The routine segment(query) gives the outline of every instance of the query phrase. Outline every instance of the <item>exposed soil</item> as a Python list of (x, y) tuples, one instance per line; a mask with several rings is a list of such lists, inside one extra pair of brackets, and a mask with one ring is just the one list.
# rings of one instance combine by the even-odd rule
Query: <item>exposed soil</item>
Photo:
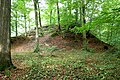
[[(51, 46), (56, 46), (57, 48), (69, 50), (74, 49), (80, 49), (82, 48), (83, 40), (81, 35), (80, 34), (75, 36), (75, 35), (70, 33), (66, 33), (65, 35), (64, 33), (64, 37), (63, 39), (63, 34), (57, 35), (53, 37), (51, 37), (51, 34), (48, 34), (44, 36), (39, 38), (39, 43), (42, 44), (47, 44)], [(20, 37), (12, 38), (12, 52), (26, 52), (30, 51), (29, 52), (33, 51), (35, 43), (35, 37), (33, 36), (25, 37), (27, 38), (23, 37), (19, 36)], [(104, 51), (110, 47), (110, 46), (105, 43), (104, 43), (98, 39), (94, 37), (88, 37), (88, 46), (89, 48), (93, 48), (96, 52), (99, 52)], [(76, 40), (75, 38), (76, 36)]]

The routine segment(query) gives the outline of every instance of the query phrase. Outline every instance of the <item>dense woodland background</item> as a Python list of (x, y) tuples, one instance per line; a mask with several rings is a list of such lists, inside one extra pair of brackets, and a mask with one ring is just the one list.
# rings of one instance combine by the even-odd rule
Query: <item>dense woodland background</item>
[[(120, 80), (120, 72), (119, 74), (120, 68), (120, 0), (9, 0), (8, 4), (5, 0), (0, 0), (1, 13), (2, 17), (0, 18), (1, 22), (0, 31), (1, 32), (0, 39), (0, 63), (7, 63), (3, 65), (5, 66), (0, 65), (0, 70), (4, 70), (0, 72), (0, 79), (10, 79), (31, 80), (29, 79), (38, 80)], [(11, 64), (15, 69), (8, 68)], [(1, 47), (4, 46), (4, 48)], [(8, 37), (3, 37), (6, 36)]]
[[(102, 41), (113, 46), (117, 48), (119, 48), (120, 40), (119, 34), (120, 30), (119, 17), (120, 12), (118, 11), (120, 10), (119, 5), (120, 4), (119, 0), (58, 0), (41, 0), (35, 2), (38, 16), (37, 24), (39, 24), (38, 27), (42, 29), (42, 28), (46, 27), (49, 31), (53, 27), (56, 31), (59, 30), (66, 32), (64, 31), (69, 31), (76, 34), (84, 33), (84, 38), (87, 36), (85, 35), (89, 30), (89, 33), (93, 35)], [(15, 34), (12, 36), (17, 36), (21, 34), (21, 33), (25, 33), (26, 36), (28, 32), (36, 27), (35, 24), (34, 12), (34, 6), (33, 1), (29, 0), (24, 0), (16, 1), (18, 0), (13, 0), (12, 3), (12, 9), (11, 16), (12, 14), (11, 21), (12, 28), (11, 30), (12, 34)], [(40, 34), (43, 31), (39, 31)]]

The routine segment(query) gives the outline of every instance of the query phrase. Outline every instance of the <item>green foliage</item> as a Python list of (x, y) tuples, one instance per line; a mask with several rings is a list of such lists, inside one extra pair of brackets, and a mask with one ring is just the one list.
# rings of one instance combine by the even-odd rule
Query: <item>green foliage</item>
[[(32, 23), (31, 18), (33, 17), (30, 16), (30, 12), (34, 10), (31, 8), (30, 7), (30, 1), (32, 0), (12, 0), (11, 5), (11, 17), (12, 15), (11, 19), (11, 23), (12, 29), (11, 28), (12, 36), (17, 36), (13, 34), (15, 34), (15, 32), (19, 33), (17, 34), (20, 35), (24, 33), (23, 31), (26, 26), (28, 30), (28, 26), (30, 29), (32, 25), (31, 24), (33, 23), (29, 24), (30, 20)], [(26, 22), (25, 20), (26, 18)]]
[[(107, 80), (111, 79), (115, 80), (120, 79), (119, 75), (120, 75), (119, 71), (120, 65), (119, 61), (120, 61), (119, 57), (118, 59), (119, 52), (118, 54), (108, 53), (93, 53), (89, 52), (82, 50), (84, 51), (77, 50), (74, 50), (70, 51), (63, 51), (58, 53), (58, 52), (55, 53), (56, 57), (51, 57), (49, 54), (45, 56), (41, 57), (39, 57), (39, 55), (33, 53), (29, 53), (26, 55), (18, 55), (13, 57), (15, 57), (19, 60), (23, 60), (20, 62), (23, 62), (28, 61), (25, 64), (29, 65), (31, 69), (25, 73), (25, 74), (18, 77), (18, 79), (26, 80), (33, 79), (37, 80), (44, 79), (83, 79), (96, 80), (100, 80), (102, 79)], [(30, 66), (29, 64), (29, 62), (31, 63)], [(32, 66), (31, 65), (32, 63)]]
[(42, 31), (40, 34), (39, 32), (39, 37), (43, 37), (44, 35), (44, 33)]
[(88, 26), (84, 26), (80, 27), (76, 26), (74, 28), (69, 31), (76, 33), (74, 34), (82, 33), (86, 31), (89, 31), (90, 29), (90, 27)]
[(101, 9), (102, 7), (102, 9), (99, 15), (92, 21), (91, 26), (95, 26), (91, 28), (92, 31), (95, 36), (96, 34), (96, 37), (100, 39), (100, 40), (113, 46), (116, 48), (120, 49), (120, 46), (117, 44), (120, 44), (119, 36), (120, 36), (119, 32), (120, 30), (120, 25), (118, 25), (120, 20), (119, 16), (120, 14), (119, 8), (120, 6), (119, 7), (120, 2), (117, 0), (106, 0), (102, 6)]
[(56, 49), (57, 51), (57, 47), (55, 46), (48, 46), (46, 49), (46, 51), (51, 53), (55, 51)]
[(37, 53), (40, 51), (40, 44), (37, 43), (34, 48), (34, 52)]
[(87, 48), (87, 51), (93, 53), (95, 52), (95, 49), (93, 48)]
[(6, 76), (10, 77), (11, 75), (11, 71), (9, 70), (5, 70), (4, 73)]

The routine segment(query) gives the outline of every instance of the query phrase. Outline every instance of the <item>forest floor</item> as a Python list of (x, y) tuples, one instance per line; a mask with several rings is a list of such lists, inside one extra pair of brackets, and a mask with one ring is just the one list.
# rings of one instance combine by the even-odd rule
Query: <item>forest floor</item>
[[(79, 35), (74, 36), (73, 34), (69, 33), (63, 35), (63, 34), (52, 36), (54, 35), (50, 33), (46, 33), (45, 36), (39, 38), (40, 48), (40, 52), (38, 53), (34, 53), (35, 39), (34, 35), (27, 37), (28, 38), (23, 37), (19, 37), (13, 38), (12, 45), (12, 58), (13, 64), (17, 67), (16, 69), (8, 70), (5, 71), (0, 74), (0, 80), (2, 79), (11, 80), (56, 80), (102, 80), (100, 79), (107, 80), (119, 80), (120, 78), (120, 56), (119, 51), (113, 51), (110, 46), (106, 44), (94, 37), (89, 37), (88, 40), (88, 47), (90, 47), (86, 50), (85, 51), (82, 47), (82, 43), (83, 41), (81, 36)], [(77, 39), (74, 38), (77, 37)]]

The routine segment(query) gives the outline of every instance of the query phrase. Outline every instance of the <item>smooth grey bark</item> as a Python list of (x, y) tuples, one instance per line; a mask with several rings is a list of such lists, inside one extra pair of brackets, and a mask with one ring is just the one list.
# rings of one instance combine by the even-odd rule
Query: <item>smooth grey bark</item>
[(10, 23), (11, 17), (10, 12), (11, 14), (11, 0), (0, 0), (0, 70), (4, 70), (9, 67), (12, 67), (13, 66), (11, 58), (11, 50), (10, 39), (10, 35), (11, 31), (10, 33), (11, 30), (10, 25), (11, 27)]
[[(85, 10), (86, 4), (85, 5), (86, 0), (82, 0), (81, 3), (81, 12), (82, 16), (81, 17), (81, 23), (83, 28), (86, 23), (86, 19), (85, 18), (86, 14)], [(84, 31), (83, 34), (83, 48), (87, 50), (87, 42), (86, 31)]]
[(38, 52), (39, 50), (39, 36), (38, 23), (38, 15), (37, 8), (38, 0), (33, 0), (34, 4), (35, 17), (35, 21), (36, 29), (36, 46), (34, 52)]
[(15, 22), (16, 32), (15, 30), (16, 34), (16, 38), (18, 35), (18, 22), (17, 24), (18, 19), (17, 15), (18, 15), (16, 10), (16, 14), (15, 18), (16, 18)]

